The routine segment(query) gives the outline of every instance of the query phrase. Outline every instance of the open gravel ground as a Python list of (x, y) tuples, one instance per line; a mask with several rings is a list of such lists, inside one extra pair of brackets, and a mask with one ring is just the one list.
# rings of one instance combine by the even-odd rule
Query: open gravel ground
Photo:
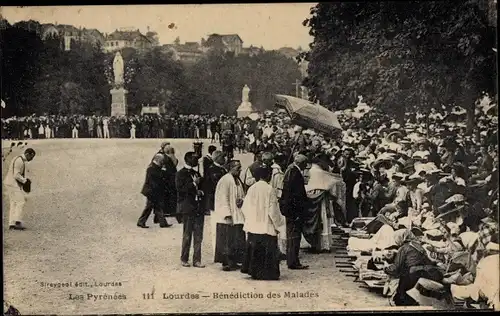
[[(11, 231), (7, 230), (8, 196), (3, 195), (4, 244), (4, 299), (17, 308), (23, 314), (80, 314), (135, 313), (214, 312), (312, 311), (346, 309), (380, 309), (388, 306), (387, 299), (359, 287), (352, 279), (341, 274), (335, 266), (333, 254), (302, 254), (302, 262), (311, 266), (308, 271), (291, 271), (281, 263), (281, 281), (254, 281), (239, 272), (222, 272), (220, 266), (212, 263), (211, 231), (208, 216), (205, 225), (202, 259), (207, 265), (206, 269), (182, 268), (179, 261), (182, 231), (182, 226), (176, 223), (171, 228), (161, 229), (149, 221), (150, 229), (136, 228), (136, 221), (146, 201), (140, 193), (146, 167), (161, 141), (156, 139), (63, 140), (41, 140), (27, 141), (39, 153), (28, 169), (33, 182), (33, 190), (25, 207), (25, 219), (26, 231)], [(192, 148), (192, 140), (172, 140), (181, 164), (184, 153)], [(247, 298), (217, 299), (213, 295), (232, 292), (251, 293), (264, 298)], [(246, 168), (252, 160), (251, 154), (237, 155)], [(308, 297), (285, 297), (287, 292), (299, 292)], [(51, 287), (50, 283), (68, 283), (66, 287)], [(3, 163), (3, 178), (8, 166)], [(180, 298), (180, 294), (189, 294), (189, 298)], [(87, 283), (86, 287), (77, 286), (80, 282)], [(9, 146), (10, 142), (5, 142), (2, 147)], [(205, 140), (204, 151), (209, 146)], [(168, 298), (174, 293), (178, 298)]]

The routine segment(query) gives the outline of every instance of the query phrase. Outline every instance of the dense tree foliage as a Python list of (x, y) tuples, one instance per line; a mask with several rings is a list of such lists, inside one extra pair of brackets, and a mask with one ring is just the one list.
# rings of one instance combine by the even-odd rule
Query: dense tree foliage
[(444, 105), (457, 104), (470, 110), (483, 90), (495, 95), (496, 65), (496, 55), (492, 48), (496, 46), (496, 23), (491, 21), (496, 15), (496, 6), (492, 7), (490, 0), (468, 0), (456, 2), (445, 1), (351, 2), (321, 3), (311, 8), (311, 17), (304, 22), (314, 39), (309, 53), (300, 56), (309, 61), (308, 76), (304, 84), (310, 88), (310, 97), (338, 110), (354, 105), (358, 95), (363, 95), (368, 103), (395, 114), (416, 108), (427, 109)]
[[(275, 52), (266, 52), (257, 56), (237, 55), (216, 50), (208, 54), (191, 67), (174, 60), (170, 54), (157, 47), (147, 51), (137, 51), (131, 48), (126, 48), (121, 51), (125, 64), (125, 87), (128, 91), (127, 101), (130, 113), (140, 113), (142, 105), (164, 105), (169, 113), (201, 113), (234, 114), (241, 101), (241, 90), (246, 83), (251, 89), (250, 99), (256, 108), (264, 109), (273, 107), (275, 93), (289, 94), (295, 91), (293, 84), (300, 76), (297, 63)], [(114, 53), (104, 53), (100, 48), (84, 42), (72, 41), (70, 51), (63, 50), (62, 39), (58, 37), (40, 38), (41, 26), (37, 21), (18, 22), (14, 27), (3, 23), (0, 36), (2, 59), (2, 78), (1, 85), (2, 99), (6, 101), (8, 107), (2, 112), (3, 116), (36, 114), (75, 113), (89, 114), (93, 113), (110, 114), (110, 90), (113, 84), (113, 63)]]
[(260, 110), (272, 108), (274, 104), (274, 94), (289, 94), (294, 92), (293, 82), (301, 76), (296, 62), (275, 52), (265, 52), (257, 56), (241, 55), (235, 56), (231, 53), (223, 54), (212, 53), (188, 70), (189, 79), (198, 89), (203, 101), (203, 108), (206, 112), (215, 113), (229, 113), (234, 112), (241, 102), (243, 85), (247, 84), (250, 89), (250, 100), (255, 108)]
[(1, 97), (6, 103), (13, 106), (5, 109), (1, 112), (10, 115), (15, 115), (21, 113), (28, 113), (34, 110), (35, 105), (30, 103), (30, 99), (32, 88), (37, 81), (41, 71), (40, 66), (44, 48), (44, 44), (35, 32), (31, 32), (21, 28), (11, 26), (6, 23), (2, 23), (2, 28), (0, 32), (1, 86), (0, 89)]

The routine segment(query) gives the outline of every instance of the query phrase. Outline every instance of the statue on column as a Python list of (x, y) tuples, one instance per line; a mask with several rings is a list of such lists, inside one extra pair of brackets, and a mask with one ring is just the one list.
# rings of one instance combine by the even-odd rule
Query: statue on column
[(242, 90), (242, 103), (248, 103), (249, 101), (249, 94), (250, 90), (247, 84), (246, 83)]
[(253, 111), (252, 103), (249, 100), (249, 95), (250, 89), (246, 83), (242, 90), (242, 101), (240, 105), (237, 110), (237, 113), (238, 117), (245, 117), (252, 113)]
[(112, 97), (111, 100), (111, 116), (118, 116), (127, 115), (127, 104), (126, 95), (128, 91), (124, 89), (124, 61), (119, 51), (115, 55), (113, 62), (114, 84), (110, 92)]
[(120, 52), (116, 52), (113, 63), (114, 79), (115, 85), (120, 87), (123, 86), (124, 82), (124, 62)]

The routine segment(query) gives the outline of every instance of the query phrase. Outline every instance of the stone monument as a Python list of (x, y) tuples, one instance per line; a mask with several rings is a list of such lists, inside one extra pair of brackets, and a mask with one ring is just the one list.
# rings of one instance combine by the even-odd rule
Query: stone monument
[(237, 116), (238, 118), (242, 117), (246, 117), (252, 113), (254, 112), (254, 110), (250, 101), (249, 100), (249, 95), (250, 89), (246, 83), (242, 90), (242, 101), (240, 105), (237, 110)]
[(112, 97), (111, 106), (111, 116), (118, 116), (127, 115), (127, 108), (126, 95), (128, 91), (124, 89), (124, 61), (119, 51), (115, 55), (113, 63), (114, 82), (114, 86), (110, 92)]

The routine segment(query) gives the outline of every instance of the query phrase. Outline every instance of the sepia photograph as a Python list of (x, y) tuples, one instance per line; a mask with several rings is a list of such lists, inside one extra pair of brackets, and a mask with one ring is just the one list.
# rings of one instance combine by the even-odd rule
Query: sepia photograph
[(77, 315), (246, 313), (250, 312), (499, 311), (500, 299), (497, 0), (465, 0), (461, 1), (346, 1), (299, 3), (55, 6), (0, 6), (0, 78), (2, 163), (3, 315)]

